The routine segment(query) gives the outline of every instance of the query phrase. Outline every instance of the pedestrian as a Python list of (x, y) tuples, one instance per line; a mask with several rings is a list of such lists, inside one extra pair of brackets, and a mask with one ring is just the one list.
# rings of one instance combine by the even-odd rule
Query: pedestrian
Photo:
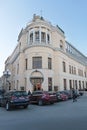
[(30, 89), (28, 92), (28, 95), (31, 95)]
[(76, 97), (77, 99), (76, 93), (74, 88), (73, 87), (72, 94), (73, 102), (77, 101), (77, 100)]

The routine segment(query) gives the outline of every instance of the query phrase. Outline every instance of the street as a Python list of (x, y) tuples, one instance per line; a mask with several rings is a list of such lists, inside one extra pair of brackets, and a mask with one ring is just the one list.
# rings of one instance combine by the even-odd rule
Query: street
[(59, 102), (52, 105), (39, 106), (37, 105), (29, 105), (28, 109), (22, 109), (24, 108), (18, 109), (20, 108), (14, 109), (13, 109), (10, 111), (6, 111), (6, 109), (2, 107), (0, 107), (0, 130), (87, 130), (87, 95), (83, 95), (85, 96), (80, 96), (77, 101), (78, 102), (72, 102), (72, 100), (65, 101), (63, 102)]

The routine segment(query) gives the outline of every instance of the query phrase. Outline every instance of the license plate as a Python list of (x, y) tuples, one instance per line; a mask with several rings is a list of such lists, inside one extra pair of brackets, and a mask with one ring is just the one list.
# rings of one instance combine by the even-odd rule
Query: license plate
[(26, 99), (23, 97), (19, 97), (19, 99)]

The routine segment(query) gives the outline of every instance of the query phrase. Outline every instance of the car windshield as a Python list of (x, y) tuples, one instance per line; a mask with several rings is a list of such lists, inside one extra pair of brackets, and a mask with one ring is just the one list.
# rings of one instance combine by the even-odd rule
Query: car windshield
[(27, 96), (28, 95), (26, 91), (16, 91), (15, 93), (14, 91), (14, 96)]

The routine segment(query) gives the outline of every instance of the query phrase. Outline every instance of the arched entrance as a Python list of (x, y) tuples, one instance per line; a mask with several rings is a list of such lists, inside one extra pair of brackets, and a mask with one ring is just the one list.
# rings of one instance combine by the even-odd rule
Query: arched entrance
[(32, 72), (30, 77), (30, 81), (31, 81), (33, 87), (33, 91), (37, 90), (41, 90), (42, 88), (43, 76), (41, 72), (36, 70), (37, 71)]

